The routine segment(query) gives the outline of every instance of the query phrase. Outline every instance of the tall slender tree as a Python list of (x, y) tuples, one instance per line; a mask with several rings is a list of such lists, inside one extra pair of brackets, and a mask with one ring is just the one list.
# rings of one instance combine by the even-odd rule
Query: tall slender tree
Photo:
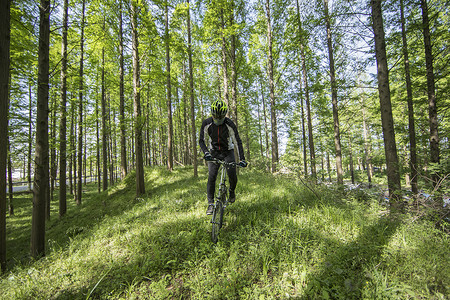
[(168, 7), (169, 5), (168, 0), (166, 0), (165, 5), (165, 39), (166, 61), (166, 65), (167, 87), (167, 104), (168, 126), (168, 169), (171, 170), (173, 169), (173, 131), (172, 110), (171, 81), (170, 58), (170, 45), (169, 22), (169, 12)]
[[(238, 116), (237, 93), (237, 78), (236, 53), (237, 49), (236, 49), (238, 42), (238, 38), (237, 34), (234, 29), (231, 34), (230, 41), (230, 58), (231, 80), (231, 98), (230, 105), (231, 115), (237, 127), (238, 125)], [(231, 8), (229, 12), (230, 18), (229, 24), (232, 29), (236, 26), (234, 17), (235, 11), (235, 7), (234, 0), (231, 0)], [(237, 147), (235, 147), (235, 156), (237, 160), (238, 158)]]
[(276, 113), (277, 109), (276, 107), (275, 90), (273, 68), (273, 37), (271, 23), (271, 17), (270, 0), (266, 0), (265, 6), (266, 6), (267, 37), (268, 43), (268, 64), (269, 86), (271, 106), (270, 109), (271, 113), (272, 143), (272, 162), (271, 171), (275, 172), (277, 168), (277, 164), (279, 159), (278, 152), (278, 141), (277, 118)]
[(39, 37), (38, 68), (38, 88), (37, 101), (36, 138), (35, 175), (33, 189), (33, 202), (32, 219), (31, 242), (31, 255), (36, 258), (45, 255), (45, 214), (47, 191), (49, 183), (49, 152), (48, 129), (48, 112), (49, 90), (49, 55), (50, 33), (50, 0), (41, 0), (39, 8), (40, 12)]
[(67, 124), (66, 110), (67, 96), (67, 45), (68, 23), (68, 0), (64, 0), (63, 11), (62, 43), (61, 75), (61, 89), (60, 112), (60, 130), (59, 134), (60, 144), (60, 170), (59, 174), (60, 179), (59, 184), (59, 217), (65, 216), (67, 208), (66, 199), (67, 188), (66, 181), (67, 163), (66, 154), (67, 142), (66, 138), (67, 132), (66, 128)]
[(78, 180), (76, 197), (76, 201), (77, 205), (80, 205), (82, 200), (82, 194), (83, 160), (83, 110), (84, 104), (83, 106), (84, 76), (84, 44), (85, 10), (85, 0), (83, 0), (82, 3), (81, 30), (80, 45), (80, 57), (79, 80), (79, 104), (78, 111), (79, 115), (78, 120), (78, 170)]
[(140, 99), (140, 74), (139, 53), (138, 49), (139, 45), (138, 34), (138, 12), (137, 1), (132, 0), (131, 12), (132, 18), (132, 37), (133, 59), (133, 79), (134, 101), (135, 132), (136, 154), (136, 195), (139, 196), (145, 193), (144, 173), (142, 149), (143, 140), (142, 135), (143, 122), (142, 121)]
[[(228, 72), (227, 53), (227, 49), (226, 45), (227, 45), (225, 33), (225, 23), (224, 8), (220, 6), (220, 15), (221, 37), (222, 45), (221, 50), (222, 66), (223, 84), (224, 92), (223, 96), (223, 100), (229, 105), (228, 79)], [(225, 2), (221, 1), (219, 5), (223, 6)]]
[(28, 118), (29, 116), (28, 133), (28, 158), (27, 162), (28, 180), (28, 186), (29, 190), (31, 190), (32, 184), (31, 167), (32, 163), (32, 146), (33, 136), (32, 127), (33, 129), (32, 122), (32, 92), (31, 81), (30, 81), (28, 86), (29, 90), (28, 89), (29, 99), (29, 113)]
[[(107, 122), (106, 99), (106, 94), (105, 71), (105, 49), (106, 48), (102, 47), (102, 62), (101, 79), (102, 83), (101, 102), (102, 126), (102, 184), (102, 188), (104, 192), (108, 187), (108, 156), (107, 152), (108, 134)], [(105, 24), (104, 27), (105, 30)]]
[(122, 0), (119, 0), (119, 62), (119, 97), (120, 101), (119, 106), (119, 116), (120, 130), (121, 152), (121, 169), (122, 177), (125, 177), (127, 174), (127, 165), (126, 142), (126, 135), (125, 112), (125, 108), (124, 85), (124, 53), (123, 30), (123, 25), (122, 4), (123, 6)]
[(377, 70), (378, 88), (380, 103), (382, 127), (385, 150), (386, 163), (387, 167), (387, 174), (389, 193), (391, 200), (390, 204), (393, 209), (397, 208), (400, 204), (398, 192), (400, 189), (400, 181), (399, 166), (395, 138), (394, 124), (393, 120), (389, 81), (389, 74), (387, 62), (385, 36), (382, 13), (381, 6), (381, 1), (377, 0), (371, 0), (371, 6), (372, 22), (375, 44), (375, 52), (377, 64)]
[(192, 153), (194, 173), (194, 177), (198, 177), (197, 156), (196, 128), (195, 123), (195, 114), (194, 91), (193, 67), (192, 54), (192, 48), (191, 33), (190, 6), (190, 2), (191, 1), (187, 0), (188, 5), (187, 18), (188, 43), (188, 49), (189, 71), (189, 85), (190, 107), (190, 111), (191, 133), (191, 143), (193, 146)]
[[(423, 27), (423, 32), (425, 51), (427, 86), (429, 119), (430, 143), (430, 162), (438, 164), (440, 162), (438, 126), (435, 86), (433, 66), (433, 58), (428, 11), (428, 7), (427, 0), (421, 0), (422, 17)], [(437, 186), (439, 178), (435, 171), (432, 175), (433, 182), (433, 186)]]
[(363, 125), (364, 147), (364, 151), (366, 164), (366, 168), (368, 179), (369, 187), (372, 187), (372, 169), (371, 154), (370, 137), (369, 130), (367, 124), (366, 110), (364, 98), (363, 97), (362, 104), (362, 109)]
[[(11, 0), (1, 1), (0, 8), (0, 141), (6, 141), (8, 133), (7, 114), (9, 108), (9, 93), (10, 63), (10, 8)], [(2, 272), (6, 272), (6, 173), (7, 151), (7, 146), (4, 142), (0, 144), (0, 268)]]
[(414, 118), (414, 112), (412, 90), (411, 78), (410, 73), (409, 56), (406, 35), (405, 23), (404, 10), (404, 4), (403, 0), (400, 0), (400, 15), (402, 34), (402, 49), (404, 62), (407, 97), (409, 129), (410, 151), (410, 158), (411, 180), (411, 187), (414, 194), (418, 194), (417, 177), (417, 169), (416, 140)]
[(324, 6), (325, 18), (327, 34), (327, 42), (329, 58), (330, 75), (331, 91), (333, 111), (334, 131), (334, 140), (335, 146), (336, 162), (337, 180), (338, 184), (343, 184), (342, 152), (341, 147), (340, 135), (339, 120), (338, 108), (337, 89), (337, 85), (335, 75), (335, 66), (333, 48), (332, 39), (331, 24), (329, 12), (328, 7), (328, 0), (324, 0)]
[[(306, 112), (308, 128), (308, 137), (310, 152), (311, 175), (315, 181), (317, 176), (316, 174), (315, 153), (314, 139), (313, 137), (312, 124), (311, 109), (309, 91), (306, 63), (306, 56), (304, 48), (304, 42), (302, 32), (303, 32), (300, 14), (299, 4), (298, 0), (296, 1), (297, 9), (298, 25), (299, 27), (300, 43), (301, 66), (303, 78), (304, 92), (305, 97), (306, 101)], [(306, 151), (305, 139), (303, 133), (304, 145), (304, 157), (305, 175), (307, 174)], [(302, 117), (303, 115), (303, 99), (302, 101)], [(304, 124), (302, 124), (302, 128), (304, 128)]]

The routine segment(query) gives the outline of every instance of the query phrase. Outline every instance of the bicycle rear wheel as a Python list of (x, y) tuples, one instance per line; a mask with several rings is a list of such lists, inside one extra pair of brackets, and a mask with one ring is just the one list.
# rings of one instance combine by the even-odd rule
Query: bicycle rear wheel
[(211, 234), (212, 242), (217, 244), (219, 231), (222, 225), (223, 217), (223, 205), (221, 201), (217, 201), (215, 205), (215, 207), (211, 223), (212, 223), (212, 230)]

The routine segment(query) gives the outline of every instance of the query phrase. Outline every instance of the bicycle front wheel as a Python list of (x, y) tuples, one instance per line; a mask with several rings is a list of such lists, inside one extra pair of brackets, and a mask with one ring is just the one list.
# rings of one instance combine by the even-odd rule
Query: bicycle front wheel
[(223, 205), (221, 201), (217, 201), (215, 205), (215, 207), (211, 223), (212, 223), (212, 232), (211, 234), (212, 242), (217, 244), (219, 231), (222, 225), (223, 217)]

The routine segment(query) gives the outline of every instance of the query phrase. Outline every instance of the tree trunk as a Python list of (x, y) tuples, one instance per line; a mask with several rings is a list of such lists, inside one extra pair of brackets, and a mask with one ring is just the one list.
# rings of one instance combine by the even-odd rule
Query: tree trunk
[[(9, 201), (9, 206), (8, 204), (9, 210), (9, 214), (10, 216), (14, 215), (13, 198), (13, 188), (12, 169), (12, 164), (11, 155), (10, 142), (9, 135), (8, 133), (7, 142), (8, 164), (7, 169), (8, 167), (8, 181)], [(8, 120), (7, 124), (7, 128), (9, 128), (9, 113), (7, 110), (7, 120)]]
[(228, 106), (229, 104), (228, 83), (228, 68), (227, 64), (226, 45), (225, 31), (224, 12), (222, 7), (220, 11), (221, 25), (222, 46), (221, 50), (223, 79), (223, 84), (224, 90), (223, 99)]
[(140, 101), (140, 73), (139, 54), (138, 49), (139, 45), (137, 28), (138, 22), (137, 20), (138, 16), (137, 5), (136, 1), (132, 1), (132, 36), (133, 58), (133, 77), (134, 99), (134, 106), (135, 128), (136, 150), (136, 196), (138, 197), (145, 193), (144, 172), (142, 150), (142, 130), (143, 126), (142, 121)]
[(29, 118), (28, 139), (28, 158), (27, 162), (28, 162), (27, 168), (28, 170), (28, 186), (29, 190), (31, 190), (32, 184), (31, 167), (32, 169), (32, 142), (33, 138), (32, 127), (32, 98), (31, 81), (29, 84)]
[(402, 31), (402, 47), (404, 59), (405, 75), (406, 86), (407, 94), (409, 130), (410, 150), (410, 158), (411, 180), (411, 187), (414, 194), (418, 194), (417, 177), (417, 170), (416, 141), (414, 119), (414, 112), (412, 92), (412, 87), (410, 75), (409, 59), (407, 42), (406, 38), (406, 34), (404, 12), (404, 7), (403, 0), (400, 0), (401, 25)]
[(106, 99), (105, 82), (105, 50), (106, 49), (102, 48), (102, 72), (101, 76), (102, 86), (101, 105), (102, 121), (102, 178), (102, 191), (106, 191), (108, 187), (108, 165), (107, 144), (108, 140), (107, 137), (108, 133), (107, 124)]
[(351, 129), (350, 127), (348, 141), (349, 148), (349, 152), (350, 170), (352, 184), (356, 183), (355, 182), (354, 169), (353, 157), (352, 148), (352, 134)]
[(73, 194), (73, 161), (74, 143), (73, 139), (74, 133), (74, 112), (73, 103), (70, 103), (70, 111), (69, 109), (70, 117), (70, 125), (69, 140), (70, 144), (69, 165), (69, 191), (72, 196)]
[[(307, 76), (306, 61), (306, 57), (303, 42), (302, 40), (300, 43), (300, 50), (302, 65), (303, 77), (303, 81), (305, 89), (306, 109), (307, 114), (308, 134), (310, 152), (311, 168), (311, 174), (315, 182), (317, 176), (316, 174), (315, 153), (315, 149), (312, 128), (312, 119), (311, 114), (309, 92), (309, 88)], [(299, 6), (298, 0), (296, 1), (297, 7), (297, 11), (299, 26), (299, 32), (301, 35), (302, 31)], [(307, 174), (306, 151), (305, 139), (303, 136), (304, 144), (304, 156), (305, 164), (304, 162), (305, 170), (305, 175)], [(304, 123), (303, 114), (303, 99), (302, 102), (302, 122)], [(304, 132), (304, 124), (303, 123), (302, 126)]]
[(375, 42), (375, 49), (377, 65), (378, 89), (379, 93), (382, 125), (386, 159), (389, 194), (391, 201), (390, 205), (394, 209), (401, 206), (399, 195), (400, 187), (399, 166), (396, 145), (390, 93), (388, 68), (386, 52), (385, 37), (381, 7), (381, 1), (375, 0), (371, 0), (373, 26)]
[(77, 205), (80, 205), (82, 200), (82, 193), (83, 159), (83, 96), (84, 84), (83, 80), (84, 72), (83, 68), (84, 66), (84, 43), (85, 9), (85, 0), (82, 0), (82, 10), (81, 29), (80, 48), (81, 58), (80, 56), (79, 83), (79, 103), (78, 136), (78, 175), (77, 196), (76, 200)]
[(59, 134), (60, 144), (60, 167), (59, 178), (60, 176), (59, 185), (59, 216), (61, 217), (65, 215), (67, 210), (67, 201), (66, 197), (67, 191), (66, 179), (67, 165), (66, 153), (67, 143), (66, 136), (67, 134), (66, 129), (67, 123), (66, 114), (67, 92), (67, 46), (68, 24), (68, 0), (64, 0), (63, 15), (62, 49), (61, 70), (61, 89), (60, 112), (60, 130)]
[[(237, 78), (236, 55), (236, 49), (237, 37), (234, 31), (231, 35), (230, 48), (231, 85), (231, 101), (230, 105), (231, 117), (234, 121), (238, 128), (238, 116), (237, 93)], [(234, 0), (231, 2), (230, 21), (230, 25), (232, 29), (235, 25), (234, 18)], [(236, 145), (235, 150), (236, 159), (239, 159), (237, 155), (238, 153), (237, 147)]]
[(121, 156), (121, 167), (122, 179), (127, 175), (128, 168), (127, 164), (126, 143), (126, 132), (125, 117), (124, 80), (124, 68), (123, 33), (123, 28), (122, 5), (122, 0), (119, 0), (120, 9), (119, 16), (119, 57), (120, 66), (119, 73), (119, 96), (120, 100), (119, 107), (119, 120), (120, 126)]
[[(0, 140), (3, 141), (7, 139), (8, 133), (8, 127), (7, 116), (9, 109), (9, 93), (10, 63), (10, 8), (11, 0), (1, 1), (0, 12), (0, 86)], [(6, 271), (6, 190), (6, 175), (7, 153), (7, 147), (6, 143), (0, 143), (0, 269), (2, 273)]]
[(372, 173), (373, 171), (371, 159), (371, 158), (370, 135), (368, 129), (366, 118), (366, 110), (364, 100), (363, 101), (362, 105), (363, 125), (364, 145), (367, 174), (369, 186), (369, 188), (372, 187)]
[(268, 50), (268, 66), (269, 84), (271, 104), (271, 114), (272, 148), (272, 164), (271, 169), (272, 173), (276, 172), (278, 161), (278, 146), (277, 127), (276, 106), (275, 93), (273, 69), (272, 41), (273, 41), (271, 25), (270, 0), (266, 0), (267, 26)]
[(33, 190), (33, 205), (32, 218), (31, 241), (31, 253), (32, 257), (37, 258), (45, 255), (45, 207), (49, 178), (49, 162), (48, 119), (49, 80), (49, 53), (50, 31), (50, 0), (41, 0), (39, 8), (40, 10), (38, 71), (37, 117), (36, 122), (36, 141), (35, 174)]
[(328, 177), (328, 181), (331, 182), (331, 170), (330, 159), (330, 155), (328, 151), (327, 152), (327, 169)]
[[(101, 191), (101, 164), (100, 145), (99, 114), (98, 88), (96, 86), (96, 97), (95, 110), (96, 130), (96, 157), (97, 181), (97, 185), (98, 193), (102, 192)], [(98, 83), (98, 75), (97, 78), (96, 82)]]
[[(423, 25), (423, 32), (425, 51), (426, 68), (427, 78), (427, 87), (429, 107), (430, 144), (430, 162), (432, 163), (439, 164), (440, 160), (439, 140), (438, 131), (438, 123), (435, 90), (434, 74), (433, 69), (433, 58), (429, 24), (427, 0), (420, 0), (421, 5)], [(438, 186), (439, 176), (434, 171), (432, 177), (434, 187)]]
[(191, 135), (192, 153), (194, 173), (194, 177), (198, 177), (197, 148), (195, 118), (195, 114), (194, 91), (193, 69), (192, 52), (191, 31), (190, 10), (190, 4), (189, 0), (187, 0), (188, 6), (187, 24), (188, 36), (188, 49), (189, 71), (189, 84), (190, 106), (190, 113), (191, 131)]
[(50, 159), (50, 169), (49, 180), (50, 184), (49, 191), (47, 196), (46, 211), (46, 216), (47, 220), (50, 220), (51, 210), (51, 203), (53, 200), (53, 195), (55, 186), (56, 174), (57, 173), (56, 168), (56, 149), (54, 141), (55, 141), (56, 137), (56, 97), (52, 97), (51, 103), (50, 114), (50, 140), (49, 145), (50, 145), (49, 149)]
[(270, 171), (270, 168), (268, 160), (269, 160), (269, 140), (267, 116), (266, 108), (266, 104), (264, 95), (264, 91), (262, 81), (260, 80), (261, 89), (261, 93), (263, 106), (264, 120), (265, 130), (265, 134), (266, 152), (266, 157), (268, 165), (267, 166), (267, 171)]
[(336, 155), (336, 162), (337, 180), (338, 184), (343, 184), (342, 154), (341, 147), (340, 134), (339, 123), (338, 110), (337, 87), (335, 76), (335, 68), (333, 51), (330, 18), (328, 10), (328, 0), (324, 0), (324, 5), (325, 17), (327, 33), (327, 41), (329, 58), (330, 72), (330, 77), (332, 100), (333, 111), (334, 131), (334, 139)]
[(167, 87), (167, 98), (168, 130), (168, 169), (173, 171), (173, 129), (171, 101), (171, 84), (170, 61), (170, 44), (169, 46), (170, 41), (169, 30), (168, 1), (166, 0), (165, 11), (165, 37), (166, 59), (166, 65)]

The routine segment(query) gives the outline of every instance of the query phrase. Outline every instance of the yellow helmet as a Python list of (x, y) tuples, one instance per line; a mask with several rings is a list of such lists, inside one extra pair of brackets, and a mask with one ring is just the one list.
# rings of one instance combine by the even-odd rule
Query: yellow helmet
[(224, 117), (227, 113), (228, 109), (226, 103), (221, 99), (214, 101), (211, 106), (211, 112), (214, 117), (220, 119)]

